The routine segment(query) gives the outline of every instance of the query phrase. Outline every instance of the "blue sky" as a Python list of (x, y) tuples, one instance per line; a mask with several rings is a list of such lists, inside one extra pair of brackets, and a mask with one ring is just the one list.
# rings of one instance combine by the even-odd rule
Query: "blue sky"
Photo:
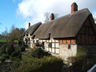
[(23, 27), (23, 25), (25, 21), (26, 20), (21, 17), (22, 16), (17, 15), (17, 13), (16, 9), (18, 8), (18, 3), (21, 1), (16, 0), (18, 1), (8, 0), (0, 0), (0, 33), (1, 33), (6, 30), (9, 32), (10, 31), (12, 26), (14, 25), (14, 26), (19, 28)]
[(88, 8), (93, 15), (94, 18), (96, 18), (96, 0), (0, 0), (0, 33), (4, 32), (6, 29), (9, 33), (10, 31), (12, 26), (14, 25), (15, 27), (22, 28), (27, 28), (28, 21), (29, 22), (31, 22), (31, 26), (33, 24), (42, 21), (40, 22), (44, 22), (45, 18), (46, 19), (45, 15), (46, 13), (49, 17), (50, 13), (54, 13), (56, 16), (56, 18), (63, 16), (70, 13), (71, 8), (71, 4), (74, 2), (76, 2), (78, 4), (78, 8), (79, 10), (84, 8)]

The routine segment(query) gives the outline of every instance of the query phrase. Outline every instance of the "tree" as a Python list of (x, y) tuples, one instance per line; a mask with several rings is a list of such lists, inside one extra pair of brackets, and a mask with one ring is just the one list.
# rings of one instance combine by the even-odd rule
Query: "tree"
[(8, 38), (8, 34), (7, 29), (3, 32), (2, 33), (0, 36), (1, 41), (2, 40), (6, 40), (7, 42)]
[(18, 29), (20, 28), (12, 28), (12, 30), (9, 35), (10, 36), (8, 36), (11, 41), (16, 40), (20, 40), (23, 33), (24, 33), (25, 29), (24, 28)]

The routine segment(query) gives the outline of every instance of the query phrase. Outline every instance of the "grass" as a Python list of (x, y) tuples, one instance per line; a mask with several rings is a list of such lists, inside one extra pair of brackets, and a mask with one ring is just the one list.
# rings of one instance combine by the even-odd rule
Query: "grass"
[(14, 40), (15, 43), (18, 43), (18, 40)]
[[(0, 43), (4, 43), (8, 41), (5, 40), (0, 40)], [(15, 43), (18, 43), (18, 40), (14, 40)]]
[(1, 43), (2, 41), (2, 43), (7, 41), (5, 40), (0, 40)]

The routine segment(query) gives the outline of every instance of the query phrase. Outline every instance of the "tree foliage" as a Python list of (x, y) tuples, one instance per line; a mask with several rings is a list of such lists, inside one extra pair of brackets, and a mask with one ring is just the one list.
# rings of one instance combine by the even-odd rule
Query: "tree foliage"
[(17, 40), (21, 39), (21, 37), (25, 30), (24, 28), (18, 29), (20, 28), (16, 28), (12, 29), (12, 30), (9, 34), (8, 36), (10, 40)]

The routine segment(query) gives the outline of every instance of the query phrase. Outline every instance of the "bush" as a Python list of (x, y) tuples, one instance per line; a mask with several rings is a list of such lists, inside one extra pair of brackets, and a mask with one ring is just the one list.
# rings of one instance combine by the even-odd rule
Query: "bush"
[(6, 52), (8, 55), (11, 55), (14, 50), (15, 50), (13, 46), (14, 45), (9, 44), (11, 45), (7, 45)]
[(17, 50), (16, 49), (13, 53), (12, 51), (11, 57), (12, 57), (15, 58), (13, 57), (21, 59), (21, 52)]
[(44, 50), (40, 48), (37, 48), (33, 50), (31, 54), (32, 56), (38, 58), (42, 58), (44, 56), (50, 56), (52, 54), (48, 54), (50, 53), (44, 51)]
[(0, 61), (3, 62), (5, 61), (5, 57), (4, 56), (0, 56)]
[(25, 58), (29, 58), (25, 60), (24, 58), (24, 61), (23, 60), (18, 68), (18, 72), (61, 72), (62, 67), (63, 63), (64, 62), (60, 59), (55, 57), (50, 56), (48, 57), (49, 56), (44, 56), (44, 57), (40, 59), (36, 58), (32, 58), (26, 57)]
[[(45, 57), (40, 61), (42, 62), (41, 65), (42, 65), (40, 69), (41, 71), (42, 72), (61, 72), (62, 67), (63, 65), (63, 61), (61, 59), (54, 57)], [(39, 72), (39, 70), (37, 71)]]
[(12, 63), (15, 68), (18, 68), (20, 64), (20, 60), (16, 58)]
[(21, 52), (19, 48), (17, 48), (15, 49), (12, 44), (11, 44), (7, 43), (9, 44), (4, 44), (0, 49), (0, 56), (2, 56), (1, 59), (2, 60), (6, 59), (5, 60), (8, 58), (11, 58), (13, 61), (16, 57), (17, 58), (21, 59)]
[(7, 59), (9, 58), (8, 54), (5, 53), (1, 55), (3, 56), (3, 57)]
[(25, 51), (25, 46), (20, 46), (20, 50), (21, 52)]
[(7, 45), (5, 44), (1, 46), (0, 49), (0, 55), (3, 55), (1, 54), (6, 53), (6, 49)]
[(67, 72), (78, 72), (76, 71), (81, 72), (87, 72), (95, 63), (96, 65), (96, 56), (90, 58), (86, 56), (87, 57), (83, 57), (76, 60), (72, 65), (69, 70), (71, 70)]

